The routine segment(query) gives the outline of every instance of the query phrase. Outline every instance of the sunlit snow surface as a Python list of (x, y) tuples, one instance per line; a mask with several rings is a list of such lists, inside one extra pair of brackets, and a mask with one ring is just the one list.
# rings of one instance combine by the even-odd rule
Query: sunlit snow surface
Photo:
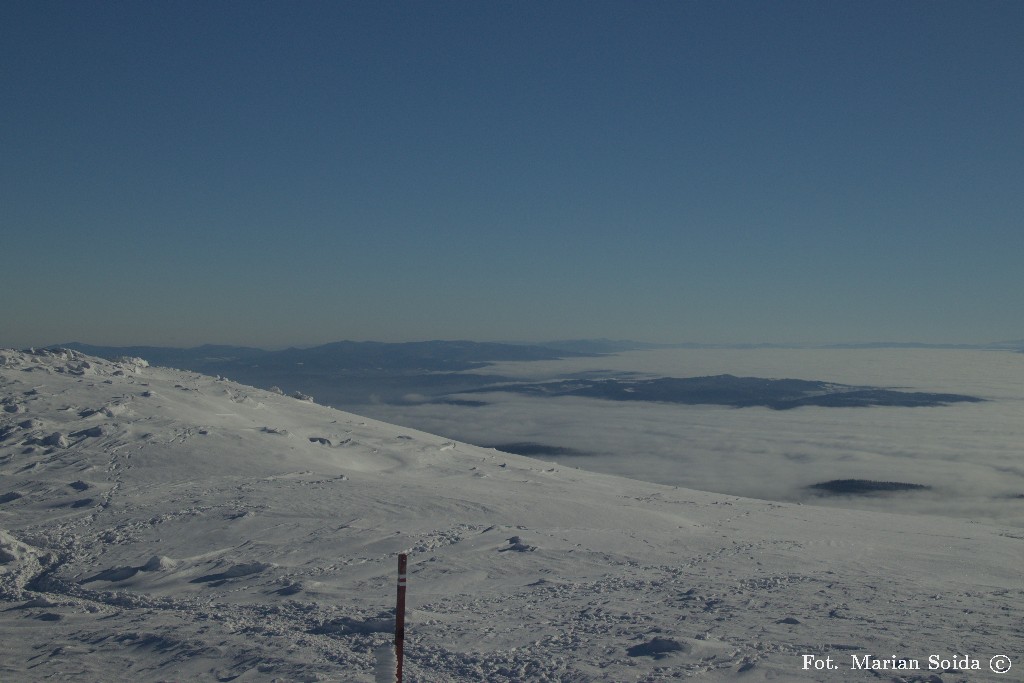
[[(489, 404), (478, 408), (436, 404), (365, 407), (373, 416), (479, 444), (536, 443), (577, 451), (581, 454), (556, 458), (560, 464), (692, 488), (774, 500), (911, 513), (938, 514), (1024, 527), (1024, 354), (1005, 351), (937, 349), (684, 349), (628, 352), (596, 358), (493, 364), (480, 371), (529, 382), (574, 377), (696, 377), (727, 373), (739, 376), (816, 380), (910, 391), (967, 394), (986, 401), (920, 408), (888, 407), (854, 408), (803, 407), (793, 410), (621, 402), (575, 397), (541, 398), (500, 392), (463, 395)], [(931, 490), (899, 495), (823, 498), (806, 487), (836, 478), (908, 482), (928, 486)]]
[[(0, 433), (0, 681), (106, 680), (373, 681), (374, 648), (390, 640), (397, 552), (410, 552), (406, 661), (407, 681), (658, 681), (695, 676), (703, 680), (879, 680), (871, 671), (849, 671), (851, 655), (910, 658), (969, 656), (982, 662), (983, 672), (941, 673), (943, 680), (1008, 680), (987, 671), (991, 656), (1006, 654), (1019, 666), (1024, 635), (1023, 536), (1019, 529), (923, 515), (904, 516), (751, 500), (618, 478), (471, 446), (210, 377), (64, 353), (41, 355), (2, 350)], [(842, 668), (830, 675), (802, 668), (802, 655), (831, 656)], [(829, 380), (851, 380), (832, 371)]]

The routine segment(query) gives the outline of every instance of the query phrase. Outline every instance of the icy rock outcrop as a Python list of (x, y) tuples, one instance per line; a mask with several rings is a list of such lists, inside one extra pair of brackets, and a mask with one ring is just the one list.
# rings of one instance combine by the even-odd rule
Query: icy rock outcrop
[(115, 359), (115, 371), (111, 374), (118, 375), (124, 375), (128, 373), (135, 374), (140, 374), (143, 369), (150, 367), (149, 363), (144, 359), (136, 357), (123, 356)]
[(53, 432), (41, 440), (41, 445), (60, 448), (67, 448), (70, 444), (66, 435), (60, 432)]

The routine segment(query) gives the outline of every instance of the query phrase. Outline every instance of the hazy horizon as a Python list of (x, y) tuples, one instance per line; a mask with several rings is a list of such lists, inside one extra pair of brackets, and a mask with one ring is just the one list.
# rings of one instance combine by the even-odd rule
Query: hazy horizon
[(147, 342), (124, 342), (116, 340), (109, 343), (98, 342), (87, 339), (65, 339), (53, 342), (5, 343), (4, 339), (0, 337), (0, 348), (24, 349), (29, 348), (51, 348), (71, 344), (80, 344), (99, 347), (147, 347), (181, 349), (185, 350), (211, 346), (220, 346), (257, 349), (265, 351), (285, 350), (291, 348), (303, 349), (343, 342), (396, 344), (433, 342), (454, 342), (489, 343), (542, 346), (546, 343), (581, 341), (633, 343), (640, 345), (739, 348), (762, 346), (785, 348), (827, 348), (837, 346), (880, 346), (991, 347), (995, 350), (1012, 350), (1013, 345), (1024, 345), (1024, 338), (948, 340), (914, 339), (902, 340), (885, 339), (783, 340), (729, 340), (713, 342), (690, 339), (676, 340), (599, 337), (568, 336), (561, 338), (535, 339), (513, 339), (503, 338), (485, 339), (425, 337), (402, 339), (354, 338), (335, 338), (312, 342), (297, 342), (269, 345), (261, 345), (243, 340), (239, 341), (214, 341), (202, 340), (195, 343), (173, 344), (165, 341)]

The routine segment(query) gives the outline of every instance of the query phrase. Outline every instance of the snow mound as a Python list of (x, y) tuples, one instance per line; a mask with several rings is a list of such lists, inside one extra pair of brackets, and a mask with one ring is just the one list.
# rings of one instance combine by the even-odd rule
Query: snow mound
[(173, 569), (178, 565), (177, 561), (165, 556), (153, 555), (141, 568), (142, 571), (165, 571)]

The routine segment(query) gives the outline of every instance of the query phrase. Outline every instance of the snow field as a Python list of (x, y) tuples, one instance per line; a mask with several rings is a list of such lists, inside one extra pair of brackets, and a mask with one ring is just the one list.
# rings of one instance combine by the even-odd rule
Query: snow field
[[(1019, 658), (1024, 635), (1023, 534), (1018, 530), (925, 516), (914, 517), (774, 503), (669, 487), (602, 475), (475, 447), (195, 373), (149, 367), (137, 359), (111, 363), (72, 352), (24, 352), (0, 351), (0, 634), (5, 644), (0, 680), (107, 680), (375, 681), (375, 651), (392, 639), (396, 554), (410, 552), (405, 671), (407, 681), (494, 681), (833, 680), (819, 671), (802, 669), (803, 655), (832, 656), (844, 666), (833, 678), (878, 681), (877, 672), (848, 670), (851, 655), (926, 657), (936, 654)], [(1008, 680), (985, 671), (941, 674), (943, 680)]]

